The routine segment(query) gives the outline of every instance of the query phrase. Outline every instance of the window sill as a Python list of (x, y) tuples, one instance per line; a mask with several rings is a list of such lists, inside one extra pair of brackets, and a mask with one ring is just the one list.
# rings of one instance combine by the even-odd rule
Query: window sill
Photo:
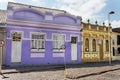
[(34, 49), (32, 49), (31, 52), (45, 52), (45, 49), (38, 50)]
[(65, 50), (53, 50), (53, 52), (65, 52)]

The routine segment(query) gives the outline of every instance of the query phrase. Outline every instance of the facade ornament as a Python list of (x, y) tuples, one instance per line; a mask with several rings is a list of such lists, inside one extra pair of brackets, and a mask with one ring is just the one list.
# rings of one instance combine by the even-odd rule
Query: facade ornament
[(109, 23), (109, 26), (111, 26), (111, 23)]
[(98, 23), (96, 19), (95, 23), (97, 26)]
[(90, 23), (90, 20), (88, 18), (87, 22)]
[(103, 26), (105, 26), (105, 22), (103, 22)]

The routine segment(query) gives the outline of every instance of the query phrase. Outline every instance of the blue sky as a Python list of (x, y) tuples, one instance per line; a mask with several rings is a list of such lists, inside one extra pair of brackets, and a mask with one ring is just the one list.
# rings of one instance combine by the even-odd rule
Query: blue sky
[(120, 0), (0, 0), (0, 9), (6, 9), (7, 7), (7, 5), (8, 1), (12, 2), (25, 4), (37, 6), (51, 8), (56, 9), (60, 9), (65, 10), (70, 13), (78, 16), (81, 16), (84, 22), (86, 22), (88, 18), (89, 20), (90, 18), (90, 22), (93, 23), (97, 20), (100, 25), (102, 25), (103, 21), (107, 24), (105, 25), (108, 25), (108, 21), (107, 23), (108, 17), (108, 12), (113, 11), (116, 13), (112, 15), (110, 15), (110, 19), (112, 24), (112, 27), (120, 27), (120, 8), (119, 3), (120, 5)]

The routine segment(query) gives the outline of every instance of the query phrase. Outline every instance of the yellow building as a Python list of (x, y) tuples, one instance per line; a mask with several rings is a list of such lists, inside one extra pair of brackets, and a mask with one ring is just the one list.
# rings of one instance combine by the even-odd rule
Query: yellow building
[[(97, 20), (95, 23), (96, 24), (90, 24), (88, 19), (88, 23), (82, 23), (83, 28), (82, 29), (82, 61), (85, 62), (95, 62), (104, 61), (111, 60), (111, 55), (112, 49), (111, 45), (112, 41), (111, 38), (112, 40), (111, 31), (112, 33), (112, 29), (110, 26), (109, 28), (105, 26), (104, 22), (102, 26), (101, 26), (97, 24)], [(109, 31), (108, 33), (108, 29), (110, 29)], [(110, 35), (110, 37), (107, 36)], [(109, 47), (109, 43), (110, 45), (110, 47)], [(109, 48), (110, 48), (110, 50), (109, 52)], [(110, 39), (110, 43), (109, 42)]]
[(120, 28), (116, 28), (112, 29), (113, 32), (112, 33), (113, 45), (113, 49), (112, 60), (120, 60)]

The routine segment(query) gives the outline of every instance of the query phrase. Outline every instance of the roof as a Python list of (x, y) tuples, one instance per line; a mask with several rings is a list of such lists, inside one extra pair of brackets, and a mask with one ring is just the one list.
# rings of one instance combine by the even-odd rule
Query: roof
[(6, 23), (6, 10), (0, 10), (0, 24), (2, 24)]
[(63, 10), (53, 9), (47, 8), (35, 6), (24, 4), (11, 2), (8, 2), (8, 6), (12, 6), (12, 7), (14, 10), (22, 8), (29, 8), (39, 11), (44, 12), (42, 13), (48, 12), (52, 12), (54, 14), (62, 13), (66, 13), (67, 12)]
[(64, 13), (68, 14), (75, 17), (80, 17), (82, 16), (77, 16), (70, 13), (64, 10), (54, 9), (42, 7), (29, 5), (27, 4), (16, 3), (12, 2), (8, 2), (8, 6), (11, 6), (13, 9), (14, 10), (22, 8), (29, 8), (39, 11), (43, 13), (50, 12), (54, 15)]
[(104, 25), (100, 25), (96, 23), (94, 24), (87, 22), (89, 23), (82, 22), (83, 25), (89, 25), (97, 27), (97, 26), (100, 27), (107, 27), (107, 26), (103, 24)]
[(112, 30), (113, 32), (117, 32), (120, 33), (120, 27), (118, 28), (113, 28)]

